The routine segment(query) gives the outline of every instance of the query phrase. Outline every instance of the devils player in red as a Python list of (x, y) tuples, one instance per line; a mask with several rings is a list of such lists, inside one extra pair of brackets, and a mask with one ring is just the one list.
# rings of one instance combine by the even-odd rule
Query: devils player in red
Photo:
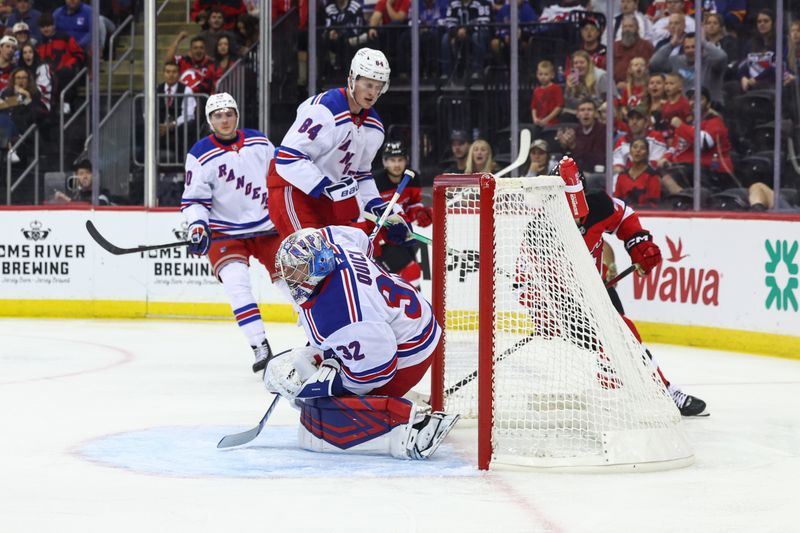
[[(416, 259), (417, 241), (411, 240), (402, 245), (392, 244), (384, 241), (375, 252), (374, 259), (391, 272), (397, 274), (418, 289), (420, 288), (421, 274), (421, 268)], [(387, 142), (384, 147), (382, 155), (383, 169), (374, 173), (375, 184), (383, 200), (388, 201), (392, 198), (403, 176), (408, 164), (408, 155), (406, 149), (400, 141)], [(421, 195), (421, 185), (419, 181), (419, 174), (415, 172), (415, 176), (405, 188), (397, 203), (401, 207), (408, 222), (413, 222), (422, 228), (430, 225), (432, 221), (432, 215), (431, 208), (423, 205)]]
[[(651, 233), (642, 227), (638, 215), (620, 199), (611, 197), (603, 191), (583, 192), (583, 177), (573, 159), (565, 156), (558, 166), (558, 172), (565, 181), (567, 201), (587, 247), (595, 260), (598, 270), (605, 280), (605, 266), (602, 260), (603, 235), (607, 233), (614, 234), (625, 243), (625, 248), (640, 275), (646, 275), (662, 261), (660, 249), (654, 242)], [(660, 377), (683, 416), (696, 416), (704, 412), (706, 405), (703, 400), (684, 393), (666, 379), (660, 368), (653, 362)], [(580, 342), (598, 351), (596, 337), (590, 326), (583, 324), (570, 324), (570, 334)], [(614, 387), (613, 364), (601, 354), (600, 366), (603, 371), (598, 373), (598, 378), (604, 386)], [(520, 293), (520, 302), (527, 307), (535, 308), (536, 296), (535, 290), (526, 289)], [(622, 313), (621, 306), (615, 306), (634, 336), (641, 344), (641, 338), (633, 322)], [(518, 276), (517, 285), (531, 285), (526, 283)], [(652, 355), (647, 349), (647, 353), (652, 360)], [(537, 309), (537, 316), (542, 313)]]

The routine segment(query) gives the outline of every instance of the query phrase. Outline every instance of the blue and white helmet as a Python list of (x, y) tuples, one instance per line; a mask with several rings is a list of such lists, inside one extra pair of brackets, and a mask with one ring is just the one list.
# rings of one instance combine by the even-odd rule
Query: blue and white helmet
[(280, 245), (275, 260), (277, 271), (286, 282), (296, 303), (301, 304), (310, 298), (318, 284), (323, 281), (336, 267), (334, 251), (322, 235), (319, 230), (308, 228), (293, 233), (284, 239)]

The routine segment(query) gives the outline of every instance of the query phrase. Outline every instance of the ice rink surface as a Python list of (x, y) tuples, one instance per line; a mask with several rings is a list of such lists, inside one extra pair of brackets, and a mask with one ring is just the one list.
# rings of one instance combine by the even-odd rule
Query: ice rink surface
[[(297, 411), (282, 402), (259, 438), (244, 448), (221, 451), (214, 447), (221, 436), (256, 426), (270, 400), (260, 380), (250, 372), (251, 352), (233, 322), (172, 321), (48, 320), (0, 319), (0, 531), (7, 532), (185, 532), (318, 531), (332, 532), (638, 532), (800, 532), (797, 511), (800, 500), (800, 361), (660, 345), (651, 347), (671, 381), (708, 401), (711, 417), (683, 420), (696, 456), (693, 467), (658, 473), (557, 474), (522, 471), (477, 472), (471, 450), (473, 429), (457, 427), (430, 462), (414, 462), (376, 457), (316, 454), (296, 449)], [(267, 330), (275, 352), (301, 344), (301, 331), (293, 325), (269, 324)]]

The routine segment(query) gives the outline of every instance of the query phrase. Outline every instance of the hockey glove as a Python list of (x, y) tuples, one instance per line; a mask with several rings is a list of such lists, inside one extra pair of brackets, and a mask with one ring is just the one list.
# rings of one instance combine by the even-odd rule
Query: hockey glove
[(189, 253), (202, 256), (207, 254), (209, 250), (211, 241), (210, 232), (207, 222), (201, 220), (197, 220), (190, 225), (188, 229), (188, 239), (190, 242), (188, 249)]
[(429, 226), (432, 222), (432, 209), (429, 207), (423, 207), (416, 211), (415, 216), (415, 222), (418, 226), (423, 227)]
[(337, 223), (342, 224), (346, 224), (360, 217), (360, 209), (357, 198), (359, 187), (358, 183), (351, 177), (344, 177), (339, 182), (326, 186), (324, 189), (323, 194), (333, 202), (333, 213)]
[(304, 382), (302, 386), (296, 395), (296, 399), (305, 399), (340, 395), (344, 390), (340, 375), (339, 377), (340, 364), (338, 360), (333, 358), (323, 360), (316, 372)]
[(652, 242), (652, 234), (645, 232), (641, 232), (636, 234), (625, 243), (625, 247), (628, 252), (640, 275), (644, 275), (648, 273), (660, 263), (662, 259), (661, 253), (659, 248), (656, 244)]

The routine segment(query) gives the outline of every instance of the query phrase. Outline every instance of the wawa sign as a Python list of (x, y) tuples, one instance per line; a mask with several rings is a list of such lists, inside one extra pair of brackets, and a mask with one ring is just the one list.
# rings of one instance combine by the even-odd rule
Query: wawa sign
[(694, 305), (719, 306), (720, 272), (712, 266), (691, 264), (689, 251), (684, 249), (683, 240), (680, 236), (674, 238), (667, 235), (665, 239), (667, 246), (662, 247), (663, 262), (646, 276), (633, 276), (633, 297), (637, 300), (659, 300), (666, 303), (671, 302), (689, 303)]

